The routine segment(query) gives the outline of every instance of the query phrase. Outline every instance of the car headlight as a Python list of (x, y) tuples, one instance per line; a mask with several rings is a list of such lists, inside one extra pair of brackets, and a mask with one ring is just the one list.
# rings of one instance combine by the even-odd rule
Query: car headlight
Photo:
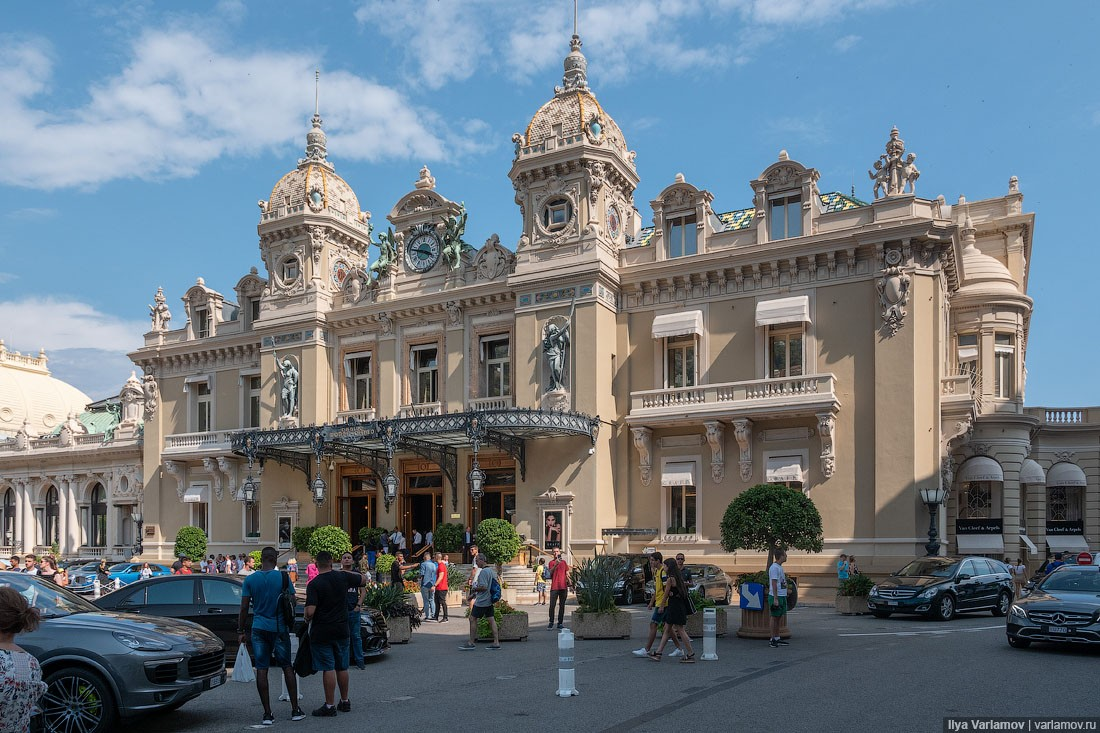
[(625, 581), (620, 579), (621, 580), (616, 581), (613, 588), (620, 589), (625, 586)]
[(877, 595), (878, 591), (878, 587), (877, 584), (873, 585), (870, 591), (870, 595)]
[(1011, 617), (1015, 617), (1023, 620), (1027, 620), (1027, 614), (1025, 610), (1021, 607), (1017, 605), (1012, 605), (1010, 609), (1009, 614)]
[(932, 598), (937, 592), (939, 588), (934, 587), (926, 589), (917, 595), (917, 598), (925, 599)]
[(171, 650), (171, 645), (166, 642), (125, 632), (111, 632), (115, 639), (124, 645), (132, 649), (140, 651), (167, 651)]

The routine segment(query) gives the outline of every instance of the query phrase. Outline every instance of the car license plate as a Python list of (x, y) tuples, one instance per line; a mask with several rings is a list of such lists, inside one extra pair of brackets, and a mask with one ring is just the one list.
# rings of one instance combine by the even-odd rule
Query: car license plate
[(1056, 634), (1067, 634), (1069, 631), (1068, 627), (1062, 626), (1049, 626), (1046, 630), (1047, 633)]
[(223, 684), (226, 678), (226, 675), (223, 671), (223, 673), (213, 678), (208, 679), (207, 682), (206, 689), (211, 689), (220, 685)]
[(892, 601), (887, 601), (887, 604), (890, 606), (896, 606), (898, 605), (898, 601), (890, 600)]

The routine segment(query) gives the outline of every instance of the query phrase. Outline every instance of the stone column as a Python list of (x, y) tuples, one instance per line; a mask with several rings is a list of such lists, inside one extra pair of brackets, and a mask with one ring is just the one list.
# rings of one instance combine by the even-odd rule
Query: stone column
[[(110, 552), (110, 548), (115, 545), (121, 544), (121, 539), (119, 535), (118, 508), (115, 497), (116, 490), (119, 480), (118, 476), (108, 476), (103, 479), (102, 483), (105, 489), (106, 517), (106, 535), (105, 540), (107, 551)], [(126, 557), (120, 559), (129, 559), (125, 552)]]
[(37, 533), (35, 521), (33, 499), (34, 488), (32, 482), (28, 481), (20, 482), (21, 490), (19, 496), (20, 506), (19, 510), (20, 522), (20, 539), (22, 543), (22, 550), (24, 554), (32, 552), (37, 541), (36, 537)]
[(61, 539), (61, 547), (62, 553), (77, 553), (81, 541), (80, 520), (77, 502), (77, 484), (74, 476), (65, 476), (65, 482), (66, 488), (60, 509), (64, 514), (65, 520), (63, 524), (64, 534)]

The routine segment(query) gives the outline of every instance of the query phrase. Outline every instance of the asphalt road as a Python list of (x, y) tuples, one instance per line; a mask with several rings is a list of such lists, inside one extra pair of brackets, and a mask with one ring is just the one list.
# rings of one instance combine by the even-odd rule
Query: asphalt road
[[(790, 614), (791, 646), (772, 650), (765, 641), (736, 639), (737, 609), (731, 609), (731, 634), (718, 640), (719, 661), (682, 664), (667, 657), (660, 663), (632, 657), (630, 651), (643, 645), (647, 615), (643, 606), (634, 606), (634, 635), (630, 641), (578, 641), (575, 648), (577, 697), (558, 699), (556, 634), (545, 628), (544, 607), (530, 607), (532, 632), (527, 642), (505, 643), (503, 650), (458, 650), (468, 628), (464, 619), (422, 625), (408, 645), (395, 645), (385, 658), (351, 674), (352, 712), (334, 718), (289, 722), (289, 703), (276, 703), (277, 728), (344, 731), (415, 729), (512, 733), (516, 731), (660, 731), (741, 730), (789, 733), (830, 731), (939, 733), (945, 716), (1084, 716), (1100, 720), (1100, 701), (1095, 693), (1100, 650), (1061, 649), (1038, 645), (1026, 650), (1011, 649), (1005, 640), (1004, 621), (987, 613), (964, 615), (947, 624), (905, 617), (840, 616), (831, 608), (797, 608)], [(145, 717), (134, 728), (146, 733), (239, 731), (257, 728), (262, 712), (253, 685), (229, 682), (170, 714)], [(319, 674), (302, 680), (303, 706), (308, 712), (322, 703)]]

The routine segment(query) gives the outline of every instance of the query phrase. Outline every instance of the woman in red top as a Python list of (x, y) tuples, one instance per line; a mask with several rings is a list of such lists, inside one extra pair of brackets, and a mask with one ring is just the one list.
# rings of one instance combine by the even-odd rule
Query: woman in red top
[[(448, 589), (448, 572), (449, 560), (447, 556), (435, 551), (432, 556), (437, 564), (437, 579), (435, 593), (435, 615), (434, 620), (441, 622), (445, 622), (449, 620), (448, 610), (446, 600)], [(442, 610), (443, 618), (439, 618), (440, 609)]]

